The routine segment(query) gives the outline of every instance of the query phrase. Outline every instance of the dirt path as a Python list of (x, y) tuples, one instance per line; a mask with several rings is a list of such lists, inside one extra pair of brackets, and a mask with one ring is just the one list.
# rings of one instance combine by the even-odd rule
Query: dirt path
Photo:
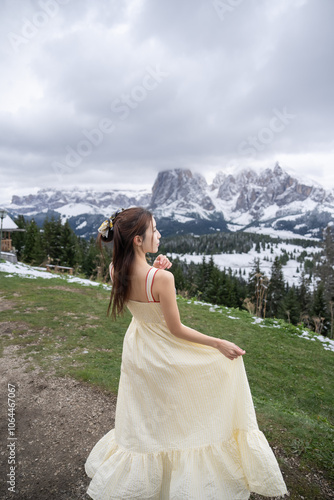
[[(6, 348), (0, 362), (1, 410), (2, 416), (0, 425), (1, 441), (1, 450), (0, 465), (1, 473), (0, 498), (14, 500), (87, 500), (91, 497), (85, 494), (90, 479), (85, 475), (84, 464), (89, 452), (98, 439), (114, 426), (114, 420), (116, 397), (105, 393), (69, 378), (57, 378), (52, 374), (43, 374), (38, 368), (27, 370), (31, 363), (16, 354), (16, 345)], [(7, 443), (14, 443), (8, 439), (7, 410), (8, 382), (16, 387), (15, 396), (16, 408), (15, 435), (17, 439), (11, 456)], [(8, 458), (16, 458), (15, 484), (15, 493), (9, 492), (5, 477), (9, 472)]]

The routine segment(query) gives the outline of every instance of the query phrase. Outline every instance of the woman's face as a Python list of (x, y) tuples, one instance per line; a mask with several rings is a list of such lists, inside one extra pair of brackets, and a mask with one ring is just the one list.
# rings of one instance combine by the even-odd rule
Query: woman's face
[(143, 240), (143, 248), (145, 253), (155, 253), (158, 251), (159, 243), (161, 236), (160, 232), (158, 230), (157, 231), (156, 222), (153, 216), (151, 222), (145, 233), (145, 236)]

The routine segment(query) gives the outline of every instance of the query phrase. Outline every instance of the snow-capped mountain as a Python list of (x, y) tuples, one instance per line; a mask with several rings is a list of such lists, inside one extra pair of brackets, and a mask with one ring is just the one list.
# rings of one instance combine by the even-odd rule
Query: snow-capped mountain
[(334, 223), (334, 190), (329, 191), (314, 183), (300, 180), (293, 177), (276, 164), (273, 169), (268, 168), (258, 173), (249, 168), (233, 175), (227, 175), (222, 172), (218, 173), (210, 185), (204, 177), (187, 169), (179, 169), (164, 171), (158, 174), (151, 191), (125, 191), (115, 190), (102, 192), (82, 190), (40, 190), (36, 195), (22, 196), (13, 196), (12, 203), (7, 208), (13, 215), (22, 214), (29, 217), (34, 216), (37, 222), (43, 220), (47, 214), (61, 214), (64, 220), (68, 219), (77, 234), (84, 236), (96, 235), (96, 230), (102, 219), (121, 207), (125, 208), (136, 205), (147, 207), (152, 211), (165, 235), (179, 232), (200, 234), (216, 231), (253, 231), (288, 237), (298, 236), (310, 238), (320, 238), (323, 227)]
[(129, 206), (138, 204), (147, 206), (150, 203), (151, 193), (143, 191), (124, 192), (120, 190), (104, 191), (70, 190), (41, 189), (37, 194), (19, 197), (13, 195), (11, 205), (8, 207), (12, 212), (29, 215), (33, 215), (49, 211), (55, 211), (67, 217), (78, 215), (85, 213), (98, 214), (111, 212), (122, 206)]

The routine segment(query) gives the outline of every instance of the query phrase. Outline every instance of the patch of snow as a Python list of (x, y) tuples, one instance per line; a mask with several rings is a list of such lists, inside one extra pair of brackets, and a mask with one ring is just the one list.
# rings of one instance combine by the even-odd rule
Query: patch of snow
[(215, 304), (211, 304), (210, 307), (210, 312), (214, 312), (216, 311), (218, 312), (222, 312), (222, 306), (220, 305)]
[(44, 268), (38, 268), (27, 265), (20, 262), (15, 264), (7, 261), (3, 263), (0, 262), (0, 272), (7, 273), (5, 277), (11, 277), (17, 275), (24, 278), (33, 279), (39, 278), (50, 279), (58, 278), (68, 282), (69, 283), (78, 283), (84, 286), (101, 286), (109, 291), (112, 288), (108, 285), (86, 279), (76, 277), (71, 275), (59, 274), (49, 272)]
[(264, 321), (263, 318), (257, 317), (252, 318), (254, 319), (253, 323), (251, 324), (258, 324), (263, 322)]
[(245, 227), (242, 225), (235, 224), (229, 223), (227, 225), (228, 230), (232, 232), (238, 231), (243, 229)]
[(327, 350), (332, 350), (334, 353), (334, 340), (332, 339), (330, 339), (321, 335), (317, 336), (318, 340), (324, 344), (324, 348)]
[(194, 219), (194, 218), (189, 217), (178, 214), (175, 215), (175, 220), (181, 223), (185, 223), (191, 221), (195, 220)]
[(87, 226), (87, 221), (85, 221), (83, 222), (76, 227), (77, 231), (79, 229), (85, 228), (83, 227)]
[(98, 214), (102, 211), (95, 206), (90, 204), (76, 203), (70, 203), (55, 209), (54, 210), (67, 218), (74, 216), (77, 216), (85, 213), (88, 214)]
[(303, 239), (308, 240), (313, 239), (319, 241), (319, 239), (314, 237), (315, 236), (300, 235), (287, 230), (277, 230), (271, 227), (265, 227), (263, 223), (258, 227), (251, 227), (247, 228), (247, 232), (263, 234), (263, 235), (267, 235), (283, 239)]

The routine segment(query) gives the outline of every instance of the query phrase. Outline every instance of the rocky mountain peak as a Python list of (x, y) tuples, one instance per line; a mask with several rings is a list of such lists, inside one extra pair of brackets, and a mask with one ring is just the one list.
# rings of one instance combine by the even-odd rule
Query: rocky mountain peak
[(189, 169), (176, 169), (159, 172), (156, 180), (153, 186), (152, 190), (151, 209), (159, 209), (165, 205), (175, 205), (175, 207), (183, 208), (188, 205), (193, 206), (198, 205), (206, 210), (212, 210), (214, 206), (210, 197), (205, 194), (208, 187), (206, 180), (201, 174), (191, 172)]
[(226, 180), (227, 175), (221, 171), (219, 171), (215, 176), (210, 187), (211, 191), (212, 190), (219, 188), (222, 183)]
[(286, 173), (279, 164), (277, 161), (273, 170), (274, 175), (279, 177), (280, 176), (286, 175)]
[(214, 183), (214, 188), (218, 189), (217, 198), (227, 202), (235, 199), (234, 211), (249, 212), (256, 218), (263, 216), (263, 210), (274, 204), (280, 207), (298, 201), (304, 201), (309, 198), (317, 202), (326, 200), (324, 199), (330, 195), (322, 188), (318, 188), (309, 183), (303, 183), (293, 177), (281, 168), (277, 162), (273, 169), (268, 168), (258, 173), (251, 169), (245, 169), (235, 175), (221, 176), (216, 176)]

